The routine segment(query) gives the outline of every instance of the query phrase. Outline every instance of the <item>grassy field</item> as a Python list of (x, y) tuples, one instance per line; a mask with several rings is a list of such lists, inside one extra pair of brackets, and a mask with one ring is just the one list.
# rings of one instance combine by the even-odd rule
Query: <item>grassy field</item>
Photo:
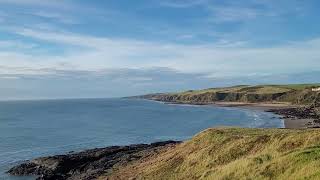
[(293, 84), (291, 85), (264, 85), (252, 86), (244, 85), (222, 88), (213, 88), (201, 90), (191, 90), (183, 92), (163, 94), (158, 94), (153, 96), (149, 94), (148, 99), (152, 99), (162, 101), (183, 103), (198, 104), (207, 104), (216, 102), (220, 101), (227, 102), (237, 102), (260, 103), (287, 103), (303, 105), (312, 104), (315, 98), (319, 97), (319, 92), (313, 92), (312, 89), (314, 87), (320, 87), (320, 84)]
[[(320, 179), (320, 131), (316, 129), (297, 130), (281, 129), (253, 129), (231, 128), (218, 128), (214, 129), (209, 129), (197, 135), (192, 139), (176, 147), (163, 152), (156, 156), (147, 158), (121, 168), (108, 177), (110, 179), (128, 179), (132, 178), (141, 179), (175, 179), (179, 180), (194, 179), (219, 179), (223, 180), (232, 179), (313, 179)], [(107, 179), (107, 177), (101, 177), (101, 179)]]
[(320, 87), (320, 84), (291, 84), (287, 85), (258, 85), (256, 86), (242, 85), (230, 87), (220, 88), (213, 88), (201, 90), (192, 90), (184, 92), (178, 93), (171, 93), (174, 94), (186, 94), (190, 95), (195, 94), (201, 94), (210, 92), (213, 93), (219, 92), (232, 93), (240, 93), (261, 94), (268, 94), (281, 93), (291, 91), (296, 91), (301, 90), (310, 89), (314, 87)]

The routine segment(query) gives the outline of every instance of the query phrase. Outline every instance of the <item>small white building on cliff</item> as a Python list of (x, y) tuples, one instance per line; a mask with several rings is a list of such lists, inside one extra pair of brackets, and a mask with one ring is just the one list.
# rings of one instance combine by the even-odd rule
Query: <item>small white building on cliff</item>
[(313, 93), (314, 92), (316, 92), (320, 91), (320, 87), (316, 87), (318, 88), (312, 88)]

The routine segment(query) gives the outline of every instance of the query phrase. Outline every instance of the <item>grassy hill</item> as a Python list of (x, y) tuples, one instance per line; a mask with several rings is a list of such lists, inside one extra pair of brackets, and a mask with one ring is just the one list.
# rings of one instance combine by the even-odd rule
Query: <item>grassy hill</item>
[(252, 86), (244, 85), (222, 88), (213, 88), (201, 90), (192, 90), (183, 92), (175, 93), (161, 94), (147, 95), (142, 97), (144, 98), (156, 100), (168, 102), (184, 103), (197, 104), (205, 104), (217, 102), (246, 102), (250, 103), (269, 102), (287, 103), (294, 104), (299, 104), (303, 105), (310, 104), (314, 103), (314, 100), (320, 97), (320, 92), (313, 92), (312, 88), (316, 87), (320, 87), (320, 84), (294, 84), (292, 85), (266, 85)]
[(317, 129), (293, 130), (285, 129), (252, 129), (230, 128), (216, 128), (204, 131), (197, 135), (192, 139), (165, 151), (161, 152), (155, 156), (148, 157), (120, 168), (114, 172), (109, 176), (102, 176), (101, 179), (178, 179), (184, 180), (189, 179), (253, 179), (320, 179), (320, 131)]

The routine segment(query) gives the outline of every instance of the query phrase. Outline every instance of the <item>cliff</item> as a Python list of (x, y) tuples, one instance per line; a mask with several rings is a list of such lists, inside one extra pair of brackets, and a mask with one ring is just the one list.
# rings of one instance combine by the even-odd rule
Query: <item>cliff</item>
[(246, 85), (229, 87), (225, 88), (214, 88), (202, 90), (192, 90), (178, 93), (156, 94), (151, 94), (139, 97), (142, 98), (166, 102), (178, 103), (199, 104), (209, 104), (217, 102), (233, 102), (256, 103), (287, 103), (299, 105), (309, 105), (314, 103), (315, 99), (319, 99), (320, 95), (320, 92), (312, 91), (313, 88), (318, 86), (318, 84), (303, 84), (299, 85), (271, 85), (249, 86)]

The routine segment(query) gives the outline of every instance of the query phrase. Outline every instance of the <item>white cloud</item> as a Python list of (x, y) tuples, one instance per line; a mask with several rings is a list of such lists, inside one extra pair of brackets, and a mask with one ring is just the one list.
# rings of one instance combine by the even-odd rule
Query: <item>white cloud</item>
[(213, 22), (225, 22), (244, 21), (254, 19), (263, 14), (264, 13), (259, 12), (258, 10), (249, 8), (233, 7), (212, 7), (211, 10), (213, 14), (212, 17), (210, 17)]
[(200, 6), (208, 4), (211, 1), (207, 0), (163, 0), (161, 1), (156, 1), (161, 4), (160, 5), (168, 7), (177, 8), (186, 8), (196, 6)]
[[(19, 26), (33, 27), (33, 25), (38, 24), (51, 23), (51, 25), (58, 25), (55, 23), (72, 24), (82, 24), (83, 14), (90, 14), (90, 17), (95, 17), (98, 15), (105, 15), (105, 11), (98, 8), (89, 4), (81, 3), (73, 1), (65, 0), (0, 0), (0, 22), (4, 22), (4, 20), (10, 22), (9, 24), (15, 24)], [(9, 23), (1, 25), (6, 27), (8, 24)], [(52, 22), (48, 22), (49, 19)]]
[(48, 19), (52, 19), (65, 24), (79, 24), (80, 22), (74, 18), (73, 18), (70, 16), (65, 14), (54, 12), (37, 11), (35, 12), (29, 13), (32, 15)]
[(20, 41), (4, 40), (0, 40), (0, 49), (12, 49), (16, 50), (27, 49), (31, 49), (36, 47), (38, 45), (31, 43), (24, 43)]
[(232, 75), (243, 75), (255, 73), (261, 74), (270, 73), (281, 73), (310, 70), (315, 70), (320, 68), (320, 39), (314, 39), (309, 41), (297, 42), (281, 46), (265, 48), (255, 48), (251, 47), (245, 42), (241, 42), (223, 41), (216, 44), (194, 45), (185, 45), (173, 43), (159, 43), (126, 39), (105, 38), (95, 37), (78, 34), (58, 32), (49, 32), (24, 29), (16, 32), (21, 35), (39, 40), (73, 47), (71, 50), (64, 54), (57, 54), (53, 55), (47, 54), (30, 55), (14, 52), (0, 52), (0, 65), (4, 66), (19, 67), (25, 67), (29, 69), (48, 68), (98, 71), (102, 69), (133, 68), (168, 67), (183, 72), (203, 72), (208, 73), (213, 72), (217, 75), (221, 76)]
[(226, 0), (221, 3), (221, 1), (215, 0), (165, 0), (157, 2), (162, 6), (174, 8), (200, 8), (209, 12), (208, 17), (209, 21), (217, 23), (234, 22), (240, 22), (247, 21), (261, 17), (277, 17), (290, 14), (295, 15), (304, 13), (304, 7), (301, 1), (295, 0), (283, 0), (279, 2), (278, 0), (254, 0), (240, 1)]
[(20, 77), (16, 76), (0, 76), (0, 79), (2, 79), (15, 80), (20, 79)]

